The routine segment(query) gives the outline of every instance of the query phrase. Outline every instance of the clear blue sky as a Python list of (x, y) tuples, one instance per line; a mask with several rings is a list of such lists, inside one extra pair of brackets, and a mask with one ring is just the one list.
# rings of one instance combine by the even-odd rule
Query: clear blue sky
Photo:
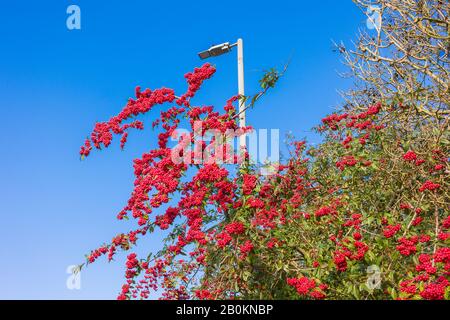
[[(243, 37), (245, 44), (246, 92), (253, 93), (263, 69), (281, 67), (293, 53), (292, 63), (285, 77), (257, 108), (248, 113), (248, 122), (256, 128), (279, 128), (282, 134), (289, 130), (301, 138), (341, 100), (336, 91), (350, 85), (337, 75), (337, 70), (344, 70), (337, 54), (332, 52), (332, 40), (349, 42), (356, 36), (358, 28), (365, 28), (365, 16), (350, 0), (294, 1), (125, 1), (3, 1), (0, 7), (0, 101), (2, 120), (0, 171), (0, 232), (2, 239), (0, 250), (0, 298), (115, 299), (123, 280), (124, 256), (118, 256), (116, 263), (108, 264), (103, 258), (82, 272), (82, 290), (67, 290), (66, 285), (66, 266), (83, 262), (85, 253), (107, 241), (116, 233), (133, 229), (132, 223), (115, 221), (115, 216), (125, 203), (131, 190), (133, 179), (131, 161), (156, 144), (152, 130), (130, 134), (127, 152), (120, 152), (117, 141), (112, 147), (81, 162), (78, 156), (79, 147), (96, 121), (105, 120), (117, 113), (132, 94), (136, 85), (153, 88), (164, 86), (172, 87), (181, 93), (185, 88), (183, 74), (201, 64), (195, 53), (211, 45)], [(217, 67), (216, 76), (207, 83), (197, 98), (198, 103), (222, 106), (226, 98), (236, 93), (236, 58), (234, 53), (211, 60)], [(81, 7), (81, 30), (69, 31), (66, 27), (66, 9), (71, 3)], [(158, 247), (156, 236), (140, 243), (139, 250), (151, 250)]]

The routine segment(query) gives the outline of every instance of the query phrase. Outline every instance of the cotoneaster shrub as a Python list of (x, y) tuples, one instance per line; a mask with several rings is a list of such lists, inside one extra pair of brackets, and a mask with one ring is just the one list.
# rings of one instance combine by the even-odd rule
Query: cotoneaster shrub
[[(224, 133), (230, 129), (238, 129), (234, 104), (238, 97), (228, 100), (221, 114), (210, 107), (191, 106), (190, 100), (216, 69), (206, 64), (186, 75), (188, 91), (177, 97), (172, 89), (144, 90), (136, 89), (136, 99), (131, 99), (120, 113), (106, 122), (96, 124), (93, 132), (80, 151), (82, 157), (88, 156), (93, 148), (109, 147), (115, 133), (121, 136), (121, 147), (125, 145), (129, 129), (143, 129), (143, 123), (133, 117), (149, 112), (155, 104), (172, 104), (152, 125), (161, 125), (162, 131), (158, 136), (159, 148), (143, 154), (141, 158), (134, 160), (135, 183), (126, 207), (116, 215), (118, 219), (132, 218), (136, 220), (137, 229), (115, 236), (110, 242), (89, 253), (86, 264), (92, 263), (104, 254), (111, 261), (119, 249), (127, 252), (125, 282), (117, 299), (148, 298), (151, 290), (162, 289), (163, 299), (361, 299), (448, 299), (450, 265), (448, 132), (441, 132), (426, 121), (410, 130), (401, 130), (397, 124), (413, 107), (394, 103), (387, 105), (376, 103), (357, 113), (336, 113), (326, 117), (317, 129), (324, 137), (323, 143), (315, 148), (308, 148), (306, 142), (292, 141), (292, 152), (287, 162), (278, 166), (276, 174), (268, 177), (259, 176), (257, 168), (245, 161), (241, 166), (235, 156), (229, 161), (235, 165), (235, 170), (226, 169), (229, 165), (215, 163), (173, 163), (168, 142), (184, 117), (193, 127), (195, 121), (202, 120), (202, 130), (217, 129)], [(170, 230), (169, 241), (158, 254), (139, 258), (132, 250), (139, 237), (151, 234), (156, 228)], [(375, 266), (380, 272), (380, 288), (368, 286), (370, 268)], [(192, 135), (179, 137), (181, 144), (195, 143)], [(197, 145), (203, 151), (212, 145), (213, 141)], [(176, 193), (181, 197), (177, 203), (169, 201)], [(189, 169), (196, 170), (192, 178), (186, 174)]]
[[(344, 106), (322, 120), (316, 129), (322, 136), (322, 142), (313, 148), (305, 141), (290, 141), (291, 152), (286, 161), (275, 166), (273, 176), (260, 176), (258, 168), (245, 157), (236, 157), (230, 153), (225, 140), (195, 143), (193, 132), (198, 121), (202, 121), (202, 132), (215, 129), (222, 133), (238, 129), (235, 104), (244, 101), (250, 106), (278, 81), (280, 74), (271, 70), (261, 80), (262, 92), (252, 97), (232, 97), (222, 110), (190, 104), (203, 82), (214, 74), (215, 68), (207, 64), (185, 75), (189, 89), (178, 97), (172, 89), (136, 90), (136, 98), (130, 100), (121, 112), (108, 121), (96, 124), (93, 132), (80, 151), (82, 158), (88, 156), (93, 148), (109, 147), (115, 134), (119, 135), (122, 148), (126, 143), (129, 130), (143, 128), (143, 122), (134, 118), (150, 112), (155, 105), (164, 105), (165, 109), (152, 125), (162, 127), (158, 136), (159, 148), (145, 153), (134, 161), (135, 183), (129, 200), (116, 218), (136, 220), (136, 229), (117, 236), (88, 255), (86, 265), (104, 255), (111, 261), (118, 250), (127, 252), (125, 282), (118, 295), (119, 299), (147, 299), (152, 290), (160, 289), (164, 299), (449, 299), (450, 264), (449, 111), (450, 96), (449, 81), (449, 7), (447, 1), (353, 0), (369, 16), (376, 6), (382, 20), (377, 29), (361, 31), (353, 49), (338, 45), (355, 84), (344, 96)], [(169, 235), (158, 253), (137, 257), (133, 249), (139, 238), (150, 235), (156, 229), (168, 230)], [(185, 121), (192, 131), (179, 137), (178, 155), (194, 160), (187, 163), (173, 162), (169, 139)], [(196, 161), (196, 150), (209, 156), (210, 161)], [(226, 164), (215, 161), (224, 155)], [(238, 135), (248, 131), (249, 127), (238, 131)]]

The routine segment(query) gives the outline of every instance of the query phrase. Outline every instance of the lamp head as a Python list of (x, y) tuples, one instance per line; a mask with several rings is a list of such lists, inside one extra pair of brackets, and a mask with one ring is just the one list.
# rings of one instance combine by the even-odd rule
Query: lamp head
[(225, 43), (213, 46), (207, 50), (199, 53), (200, 54), (198, 54), (201, 59), (206, 59), (210, 57), (212, 57), (219, 56), (228, 52), (231, 51), (232, 46), (231, 46), (229, 42), (227, 42)]

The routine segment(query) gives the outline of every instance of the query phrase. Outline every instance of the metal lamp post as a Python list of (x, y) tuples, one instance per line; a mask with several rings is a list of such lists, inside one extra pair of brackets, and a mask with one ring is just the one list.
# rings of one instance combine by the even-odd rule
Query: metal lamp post
[[(237, 46), (238, 78), (238, 93), (240, 97), (244, 97), (245, 93), (244, 86), (244, 72), (243, 49), (243, 39), (238, 39), (236, 43), (232, 44), (228, 42), (221, 44), (213, 46), (207, 50), (202, 52), (198, 54), (201, 59), (206, 59), (212, 57), (219, 56), (226, 53), (230, 52), (233, 47)], [(239, 104), (239, 125), (241, 128), (245, 127), (246, 123), (245, 106), (244, 99)], [(241, 134), (240, 139), (240, 147), (246, 147), (246, 136)]]

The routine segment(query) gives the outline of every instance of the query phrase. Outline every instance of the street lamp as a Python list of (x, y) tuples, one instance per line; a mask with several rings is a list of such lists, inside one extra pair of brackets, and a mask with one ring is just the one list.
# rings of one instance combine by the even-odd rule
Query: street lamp
[[(238, 73), (238, 93), (240, 97), (244, 97), (245, 92), (244, 89), (244, 73), (243, 50), (243, 39), (238, 39), (236, 43), (232, 44), (228, 42), (221, 44), (213, 46), (207, 50), (202, 52), (198, 54), (201, 59), (206, 59), (211, 57), (215, 57), (230, 52), (233, 47), (237, 46)], [(241, 99), (239, 105), (239, 125), (241, 128), (245, 127), (246, 120), (245, 111), (245, 104), (243, 99)], [(246, 136), (241, 134), (240, 139), (240, 147), (246, 147)]]

